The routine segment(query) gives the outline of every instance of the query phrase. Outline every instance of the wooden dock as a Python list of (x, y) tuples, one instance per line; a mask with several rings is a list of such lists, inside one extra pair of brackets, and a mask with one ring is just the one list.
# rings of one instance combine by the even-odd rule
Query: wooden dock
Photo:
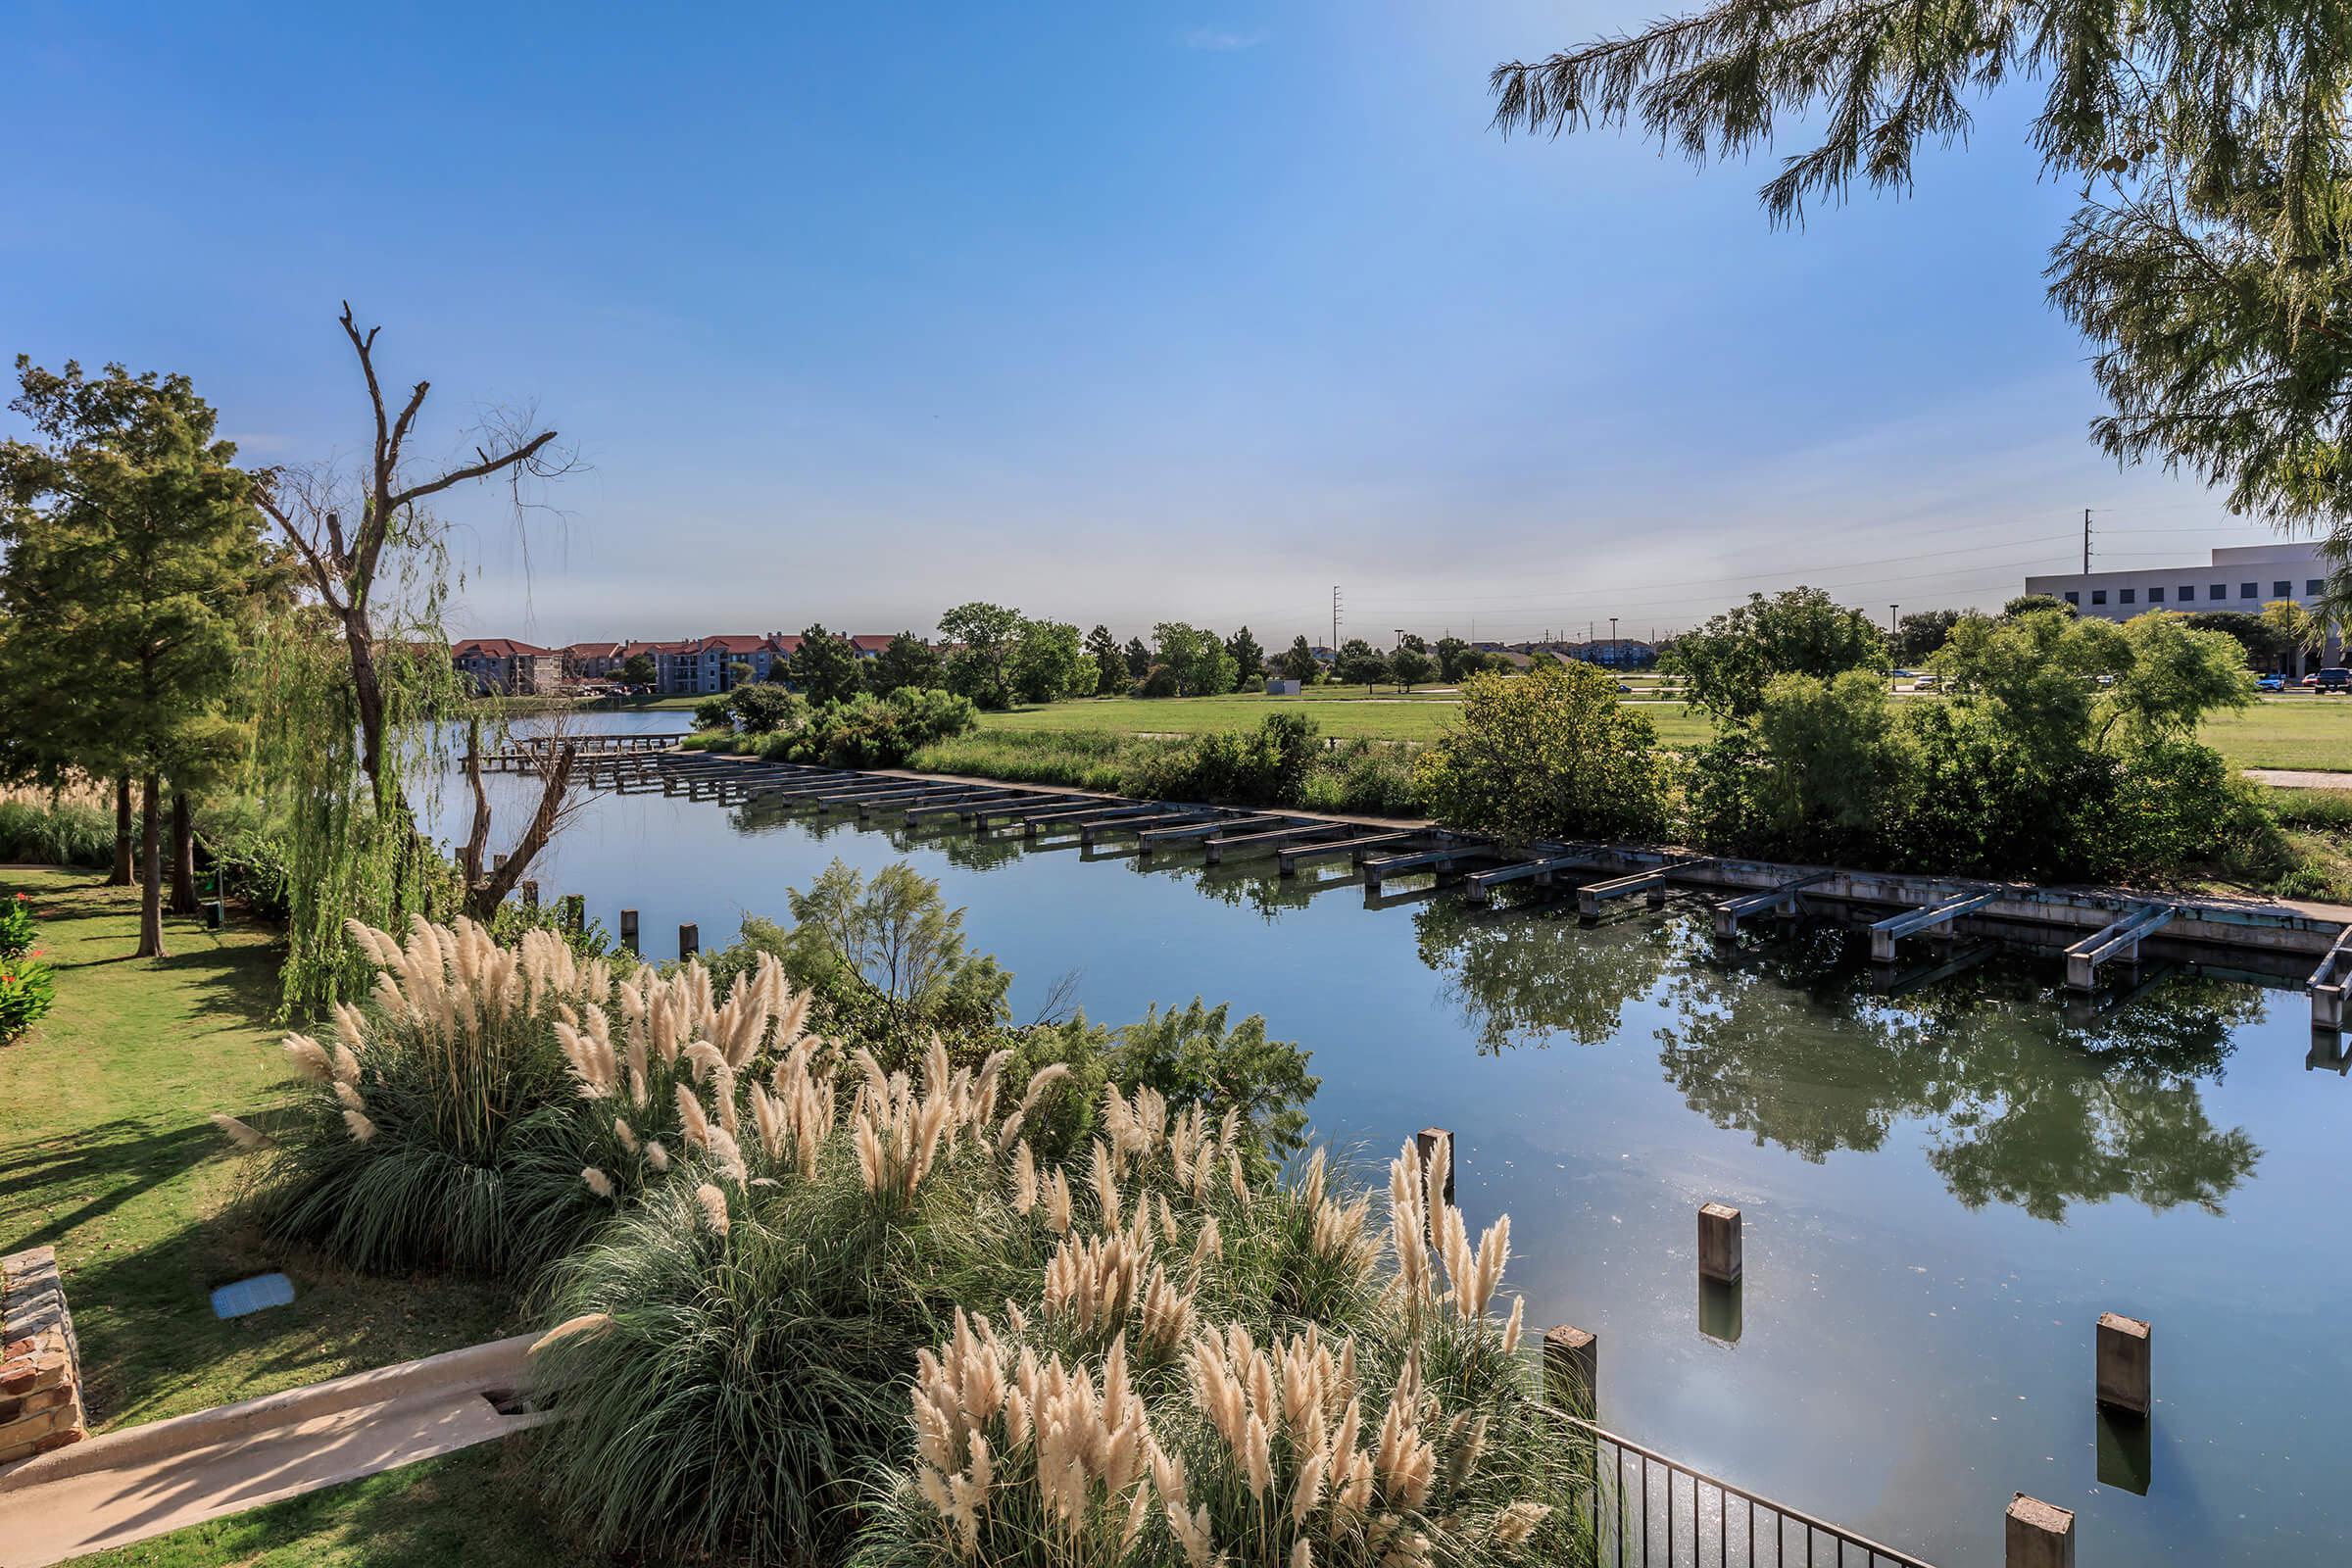
[[(1909, 943), (1926, 943), (1936, 954), (1912, 971), (1943, 972), (1968, 939), (1969, 962), (1997, 946), (2063, 957), (2067, 989), (2089, 997), (2115, 968), (2136, 976), (2144, 956), (2304, 981), (2317, 1030), (2341, 1029), (2352, 985), (2352, 925), (2267, 902), (2193, 897), (2174, 898), (1707, 857), (1649, 846), (1544, 842), (1517, 845), (1424, 825), (1379, 823), (1301, 812), (1126, 799), (1056, 787), (832, 768), (667, 748), (665, 736), (553, 738), (485, 760), (487, 765), (542, 768), (553, 745), (574, 746), (574, 771), (595, 789), (669, 795), (782, 811), (856, 811), (860, 822), (895, 817), (910, 827), (960, 823), (981, 834), (1016, 829), (1029, 844), (1076, 844), (1091, 858), (1191, 854), (1213, 865), (1232, 856), (1270, 853), (1281, 877), (1315, 876), (1314, 889), (1358, 883), (1373, 906), (1426, 896), (1424, 878), (1481, 906), (1512, 887), (1542, 899), (1568, 890), (1583, 920), (1595, 921), (1639, 895), (1654, 910), (1677, 892), (1703, 900), (1719, 940), (1734, 941), (1751, 916), (1827, 919), (1869, 931), (1873, 960), (1892, 974)], [(1416, 892), (1389, 891), (1407, 880)]]

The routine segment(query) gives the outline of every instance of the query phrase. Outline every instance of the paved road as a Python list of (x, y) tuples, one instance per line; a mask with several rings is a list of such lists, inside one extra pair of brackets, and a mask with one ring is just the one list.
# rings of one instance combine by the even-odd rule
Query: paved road
[(2291, 769), (2244, 768), (2245, 776), (2257, 782), (2278, 788), (2352, 790), (2352, 772)]

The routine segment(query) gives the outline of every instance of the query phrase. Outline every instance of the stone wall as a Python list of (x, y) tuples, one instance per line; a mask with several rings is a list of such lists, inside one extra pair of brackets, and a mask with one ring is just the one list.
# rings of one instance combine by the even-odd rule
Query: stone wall
[(42, 1247), (0, 1259), (0, 1467), (81, 1441), (87, 1435), (79, 1386), (77, 1349), (52, 1248)]

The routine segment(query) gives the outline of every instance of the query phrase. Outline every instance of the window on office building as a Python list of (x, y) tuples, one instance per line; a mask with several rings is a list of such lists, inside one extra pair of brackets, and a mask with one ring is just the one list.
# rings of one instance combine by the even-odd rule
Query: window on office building
[(2284, 599), (2292, 595), (2292, 584), (2288, 581), (2276, 581), (2273, 586), (2273, 599)]
[(2103, 590), (2093, 590), (2091, 594), (2091, 601), (2094, 606), (2103, 605), (2107, 603), (2107, 592)]
[(2195, 590), (2192, 584), (2183, 584), (2179, 589), (2178, 598), (2180, 603), (2194, 602)]
[(2130, 588), (2124, 588), (2119, 591), (2119, 604), (2130, 605), (2135, 603), (2136, 590)]
[(2064, 593), (2065, 602), (2071, 605), (2079, 606), (2081, 602), (2081, 596), (2079, 591), (2070, 590)]
[(2251, 582), (2244, 582), (2239, 585), (2239, 597), (2248, 601), (2259, 598), (2259, 584)]
[(2319, 596), (2324, 592), (2325, 584), (2323, 579), (2306, 579), (2305, 588), (2305, 596)]
[(2209, 598), (2215, 601), (2220, 601), (2226, 599), (2228, 595), (2228, 588), (2226, 583), (2213, 583), (2211, 587)]
[(2148, 600), (2150, 604), (2160, 604), (2164, 602), (2165, 596), (2165, 589), (2160, 586), (2151, 586), (2148, 592)]

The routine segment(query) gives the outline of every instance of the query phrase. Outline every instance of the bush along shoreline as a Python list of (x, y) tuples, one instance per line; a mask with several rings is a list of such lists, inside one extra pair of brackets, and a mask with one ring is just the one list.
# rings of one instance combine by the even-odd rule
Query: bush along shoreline
[[(1380, 1195), (1347, 1190), (1323, 1150), (1301, 1150), (1304, 1054), (1198, 1003), (1118, 1031), (1086, 1023), (1005, 1028), (1001, 967), (963, 950), (958, 918), (903, 866), (869, 883), (839, 866), (795, 900), (796, 927), (753, 932), (709, 964), (643, 965), (534, 926), (507, 945), (473, 924), (349, 932), (378, 975), (367, 1002), (335, 1008), (330, 1039), (296, 1033), (285, 1044), (308, 1086), (294, 1105), (261, 1123), (215, 1119), (257, 1162), (250, 1203), (270, 1234), (375, 1272), (453, 1268), (498, 1276), (544, 1312), (533, 1375), (565, 1412), (538, 1447), (537, 1474), (559, 1515), (592, 1551), (781, 1563), (1427, 1564), (1506, 1565), (1587, 1562), (1568, 1448), (1547, 1426), (1520, 1305), (1501, 1299), (1508, 1219), (1476, 1238), (1408, 1144)], [(868, 959), (916, 932), (941, 956), (910, 983), (880, 977)]]

